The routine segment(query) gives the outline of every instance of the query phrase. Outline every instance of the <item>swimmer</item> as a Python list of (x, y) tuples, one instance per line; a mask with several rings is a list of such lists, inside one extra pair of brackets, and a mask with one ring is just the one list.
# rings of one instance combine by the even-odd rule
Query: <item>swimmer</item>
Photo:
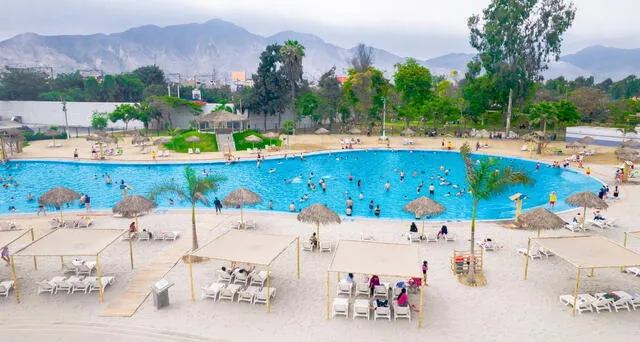
[(374, 202), (372, 199), (369, 204), (369, 210), (373, 210), (374, 206)]
[(362, 192), (360, 192), (359, 197), (360, 200), (363, 200), (364, 198), (364, 196)]
[(269, 210), (273, 210), (273, 202), (271, 199), (268, 204), (268, 208)]
[(419, 185), (416, 190), (416, 192), (419, 196), (422, 186)]
[(290, 202), (292, 203), (289, 206), (289, 211), (291, 212), (295, 212), (296, 210), (294, 202)]
[(444, 172), (445, 175), (448, 175), (450, 171), (448, 170), (450, 169), (446, 169)]
[(445, 169), (445, 168), (442, 164), (440, 167), (440, 171), (444, 171)]
[(275, 173), (276, 171), (276, 169), (275, 168), (271, 168), (268, 172), (269, 173)]
[(444, 181), (440, 183), (440, 185), (447, 186), (451, 185), (451, 183), (447, 181)]
[(453, 184), (452, 186), (453, 188), (457, 188), (460, 187), (456, 184)]
[(390, 182), (388, 181), (387, 181), (384, 186), (385, 187), (385, 191), (389, 191), (391, 186)]
[(312, 171), (310, 174), (310, 178), (313, 178), (314, 177), (314, 173)]
[(448, 192), (444, 195), (448, 197), (449, 196), (451, 196), (451, 194), (452, 193)]
[(400, 172), (400, 181), (403, 182), (404, 182), (405, 174), (404, 170), (403, 170), (401, 171)]
[(348, 175), (348, 180), (351, 181), (353, 180), (353, 175), (351, 174)]
[(417, 177), (418, 175), (418, 174), (417, 170), (414, 170), (412, 174), (413, 177)]
[(432, 182), (429, 187), (429, 193), (432, 197), (433, 196), (435, 191), (435, 187)]
[(357, 183), (357, 187), (360, 188), (361, 186), (361, 180), (358, 180)]
[(311, 190), (314, 191), (316, 190), (316, 188), (315, 184), (312, 183), (311, 186)]
[(169, 199), (169, 205), (174, 205), (174, 200), (173, 199)]
[(28, 193), (27, 197), (27, 201), (33, 201), (35, 198), (33, 194), (29, 193)]
[(458, 192), (457, 191), (456, 196), (462, 196), (463, 195), (463, 191), (462, 190)]
[(109, 185), (112, 184), (112, 178), (111, 180), (110, 176), (107, 175), (105, 179), (105, 184)]

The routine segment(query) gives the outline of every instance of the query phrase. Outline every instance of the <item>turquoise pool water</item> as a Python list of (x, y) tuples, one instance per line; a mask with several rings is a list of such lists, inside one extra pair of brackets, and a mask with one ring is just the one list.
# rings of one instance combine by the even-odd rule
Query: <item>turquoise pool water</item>
[[(221, 198), (238, 187), (245, 187), (259, 194), (265, 201), (252, 208), (267, 210), (269, 200), (273, 201), (273, 211), (288, 211), (290, 203), (294, 203), (297, 210), (318, 202), (327, 205), (341, 215), (345, 214), (347, 196), (353, 198), (353, 216), (374, 217), (368, 205), (371, 200), (381, 208), (381, 218), (411, 218), (411, 214), (403, 212), (402, 206), (419, 196), (416, 191), (420, 183), (425, 182), (420, 194), (429, 196), (429, 186), (433, 183), (435, 190), (433, 198), (448, 209), (436, 219), (470, 219), (472, 200), (469, 194), (455, 196), (461, 189), (466, 188), (462, 159), (457, 152), (368, 150), (370, 151), (350, 151), (307, 155), (305, 162), (298, 159), (274, 159), (264, 161), (259, 169), (254, 159), (228, 166), (222, 163), (189, 163), (199, 172), (214, 172), (227, 178), (214, 196)], [(117, 185), (106, 185), (104, 175), (108, 174), (116, 182), (123, 180), (134, 189), (128, 193), (146, 196), (152, 187), (161, 180), (173, 178), (183, 183), (184, 164), (129, 164), (47, 161), (11, 161), (0, 170), (0, 178), (13, 177), (21, 185), (0, 188), (0, 213), (10, 213), (9, 206), (15, 206), (18, 213), (37, 212), (37, 201), (27, 202), (29, 192), (37, 197), (54, 186), (64, 186), (89, 195), (94, 209), (109, 209), (122, 198), (122, 193)], [(477, 215), (479, 219), (501, 219), (514, 217), (514, 203), (507, 198), (516, 191), (530, 196), (524, 202), (524, 209), (545, 205), (551, 191), (557, 191), (558, 201), (554, 210), (561, 211), (570, 208), (563, 201), (572, 193), (586, 190), (597, 191), (601, 185), (597, 180), (570, 170), (551, 168), (543, 164), (538, 172), (534, 161), (497, 157), (504, 163), (529, 172), (536, 181), (533, 186), (515, 186), (502, 196), (483, 203)], [(189, 207), (189, 203), (178, 201), (174, 194), (158, 199), (160, 208)], [(317, 187), (313, 192), (307, 185), (309, 177)], [(319, 182), (320, 178), (326, 181), (327, 191), (323, 192)], [(439, 177), (443, 177), (452, 185), (442, 185)], [(406, 175), (402, 183), (399, 174), (403, 169)], [(384, 190), (387, 180), (391, 184), (389, 192)], [(70, 209), (80, 209), (79, 203), (73, 203)], [(306, 194), (310, 198), (303, 202), (298, 201)], [(175, 205), (169, 205), (169, 197), (175, 201)], [(440, 166), (449, 171), (447, 176)], [(361, 191), (364, 199), (358, 199)], [(486, 158), (479, 155), (473, 158)]]

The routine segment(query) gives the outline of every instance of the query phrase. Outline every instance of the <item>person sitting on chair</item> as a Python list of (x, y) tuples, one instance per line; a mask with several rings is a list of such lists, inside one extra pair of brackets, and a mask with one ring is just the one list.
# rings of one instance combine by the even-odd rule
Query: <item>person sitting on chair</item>
[(594, 216), (594, 220), (607, 220), (602, 216), (601, 215), (599, 210), (597, 211), (595, 211)]
[(414, 223), (416, 222), (412, 222), (410, 226), (410, 232), (414, 233), (417, 232), (418, 232), (418, 228), (416, 224)]
[(440, 230), (437, 235), (437, 239), (438, 239), (442, 236), (445, 240), (448, 233), (448, 229), (446, 225), (442, 225), (441, 229)]
[(318, 246), (318, 242), (317, 237), (315, 231), (309, 239), (309, 243), (311, 244), (312, 248), (317, 248)]

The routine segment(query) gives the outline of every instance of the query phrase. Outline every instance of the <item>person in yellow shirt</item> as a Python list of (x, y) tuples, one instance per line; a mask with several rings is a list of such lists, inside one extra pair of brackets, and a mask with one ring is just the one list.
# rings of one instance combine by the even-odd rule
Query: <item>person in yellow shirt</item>
[(549, 204), (551, 208), (554, 208), (554, 206), (557, 201), (557, 196), (555, 191), (552, 191), (549, 197)]
[(590, 167), (588, 165), (585, 170), (586, 174), (589, 175), (590, 175), (591, 171)]

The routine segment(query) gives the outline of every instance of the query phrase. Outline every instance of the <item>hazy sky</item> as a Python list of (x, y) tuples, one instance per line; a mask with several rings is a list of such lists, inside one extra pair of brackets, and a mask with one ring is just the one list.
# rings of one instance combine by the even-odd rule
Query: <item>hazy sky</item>
[[(350, 47), (361, 42), (385, 49), (398, 55), (422, 58), (434, 57), (451, 52), (470, 52), (466, 20), (471, 14), (480, 12), (490, 1), (488, 0), (303, 0), (109, 0), (4, 0), (0, 8), (0, 41), (24, 32), (33, 32), (46, 35), (57, 34), (82, 34), (119, 32), (135, 26), (150, 24), (162, 26), (204, 21), (215, 18), (226, 20), (243, 27), (256, 34), (269, 35), (285, 30), (293, 30), (318, 35), (326, 41), (344, 47)], [(636, 18), (640, 10), (640, 0), (574, 0), (578, 9), (574, 25), (566, 35), (564, 53), (574, 52), (586, 46), (597, 44), (628, 48), (640, 48), (640, 36)]]

